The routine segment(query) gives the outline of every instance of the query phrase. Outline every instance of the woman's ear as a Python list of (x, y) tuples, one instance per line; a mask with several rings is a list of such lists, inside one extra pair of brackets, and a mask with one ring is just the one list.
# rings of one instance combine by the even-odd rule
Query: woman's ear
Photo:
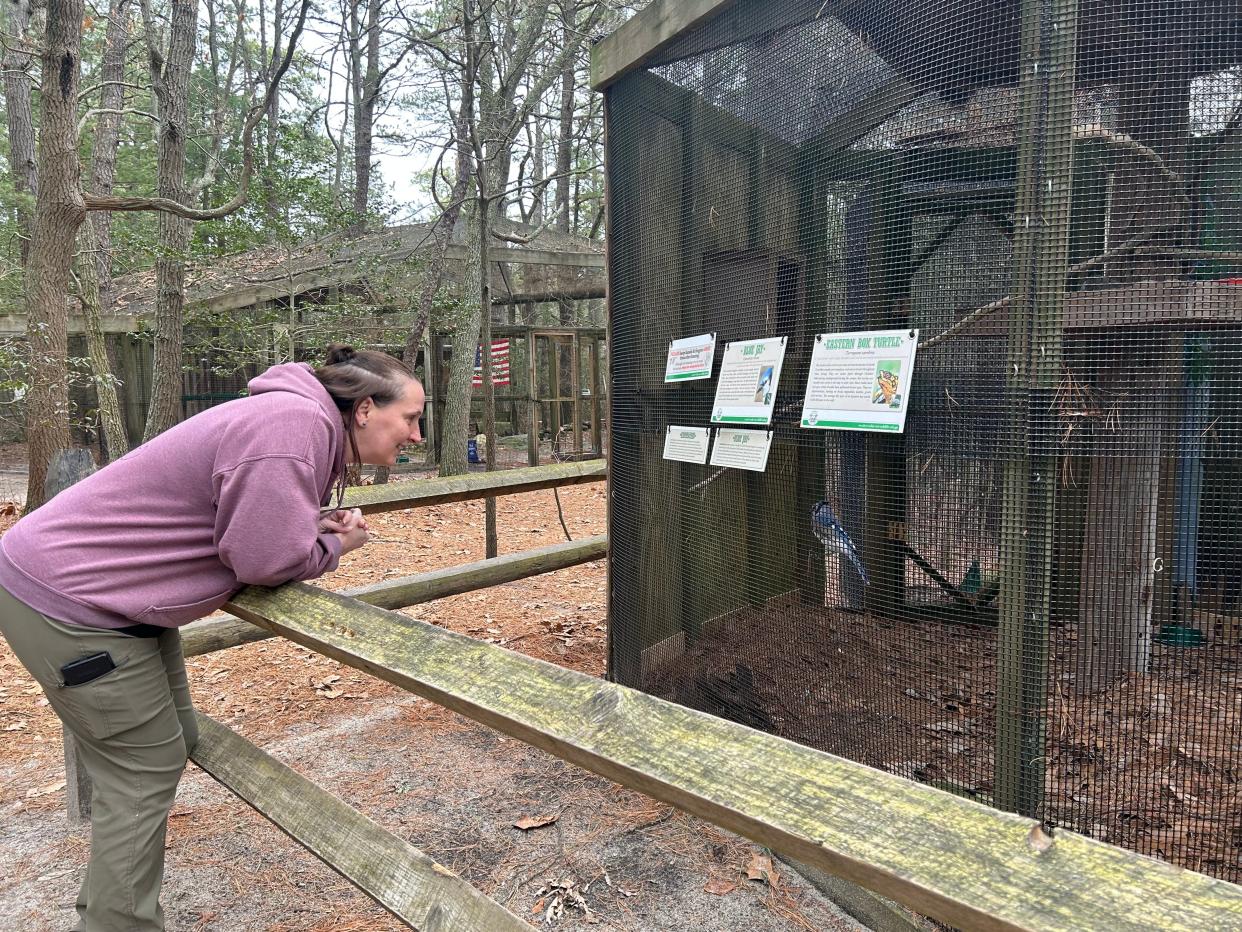
[(357, 427), (364, 427), (369, 419), (374, 408), (374, 403), (372, 398), (369, 396), (359, 402), (354, 411), (354, 420)]

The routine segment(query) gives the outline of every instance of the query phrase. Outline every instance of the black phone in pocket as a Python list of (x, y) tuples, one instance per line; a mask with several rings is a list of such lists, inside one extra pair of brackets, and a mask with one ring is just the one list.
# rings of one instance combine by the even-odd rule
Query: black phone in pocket
[(80, 686), (99, 678), (116, 668), (115, 663), (108, 652), (100, 652), (70, 662), (61, 667), (62, 684), (67, 687)]

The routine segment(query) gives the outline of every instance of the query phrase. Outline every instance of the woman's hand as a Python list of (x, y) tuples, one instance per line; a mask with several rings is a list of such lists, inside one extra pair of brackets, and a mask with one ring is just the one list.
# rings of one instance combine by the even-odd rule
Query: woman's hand
[(370, 535), (364, 526), (354, 526), (343, 532), (334, 532), (341, 542), (341, 554), (343, 555), (361, 547), (368, 542)]
[(318, 527), (320, 533), (334, 533), (343, 534), (355, 528), (367, 529), (368, 525), (360, 510), (361, 509), (340, 509), (321, 516)]
[(340, 541), (342, 555), (363, 546), (370, 539), (367, 523), (360, 510), (361, 509), (340, 509), (322, 516), (318, 525), (320, 533), (334, 533)]

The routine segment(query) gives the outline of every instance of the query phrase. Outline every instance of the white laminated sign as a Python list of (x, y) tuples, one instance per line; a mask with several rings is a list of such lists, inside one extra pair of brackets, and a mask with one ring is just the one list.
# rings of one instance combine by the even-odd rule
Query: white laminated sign
[(712, 424), (729, 424), (767, 426), (771, 421), (787, 341), (785, 337), (734, 342), (726, 345), (716, 391), (711, 420)]
[(867, 331), (816, 335), (803, 405), (801, 424), (803, 428), (903, 433), (918, 341), (918, 330)]

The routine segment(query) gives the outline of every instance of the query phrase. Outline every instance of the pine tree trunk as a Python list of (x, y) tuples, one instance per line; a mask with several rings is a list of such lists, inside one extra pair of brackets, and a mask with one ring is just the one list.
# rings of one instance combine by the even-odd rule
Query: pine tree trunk
[[(273, 231), (279, 228), (281, 222), (279, 199), (275, 183), (277, 171), (276, 164), (279, 142), (280, 94), (273, 94), (268, 102), (264, 150), (266, 170), (263, 177), (263, 195), (264, 213), (267, 219), (269, 241), (271, 241)], [(262, 72), (265, 84), (269, 82), (276, 69), (281, 57), (280, 38), (283, 26), (284, 5), (282, 0), (276, 0), (273, 17), (270, 53), (266, 46), (266, 32), (264, 31)], [(261, 17), (265, 16), (265, 10), (261, 7)]]
[[(481, 324), (478, 301), (472, 301), (467, 293), (451, 341), (452, 355), (449, 364), (449, 381), (445, 394), (443, 411), (439, 412), (441, 445), (440, 456), (440, 474), (445, 476), (465, 473), (468, 469), (466, 444), (471, 400), (473, 364)], [(457, 125), (457, 173), (450, 208), (443, 219), (442, 234), (449, 239), (474, 177), (475, 153), (472, 143), (476, 130), (476, 80), (481, 53), (474, 39), (474, 16), (472, 0), (463, 0), (463, 55), (466, 65), (462, 72), (461, 101)], [(465, 209), (468, 252), (466, 281), (468, 287), (473, 277), (468, 270), (476, 267), (468, 257), (478, 255), (479, 244), (473, 242), (478, 233), (474, 207)], [(425, 311), (429, 315), (434, 293), (428, 281), (421, 297), (420, 316)], [(407, 356), (416, 350), (411, 341), (407, 341)], [(434, 373), (434, 366), (428, 366), (428, 374)], [(447, 249), (447, 238), (441, 247)]]
[[(98, 398), (101, 424), (100, 465), (124, 455), (129, 450), (129, 441), (117, 393), (117, 383), (112, 372), (101, 324), (103, 309), (111, 305), (112, 291), (111, 256), (111, 211), (95, 211), (81, 232), (80, 243), (84, 255), (79, 271), (89, 353)], [(105, 53), (99, 74), (103, 84), (100, 101), (101, 113), (95, 126), (89, 189), (94, 194), (107, 195), (113, 192), (116, 170), (116, 157), (121, 116), (118, 111), (123, 107), (125, 90), (123, 82), (128, 36), (129, 0), (114, 0), (109, 11)]]
[[(151, 400), (144, 436), (144, 443), (176, 424), (181, 415), (185, 260), (191, 233), (189, 221), (165, 211), (158, 218), (160, 253), (156, 263), (156, 319)], [(160, 132), (157, 170), (159, 195), (184, 204), (188, 201), (185, 187), (185, 158), (187, 141), (189, 77), (193, 59), (197, 22), (197, 0), (173, 0), (168, 52), (162, 68), (152, 68), (159, 109)]]
[(27, 264), (29, 257), (31, 229), (30, 200), (36, 197), (38, 191), (32, 99), (32, 82), (29, 72), (32, 55), (25, 50), (30, 39), (31, 0), (4, 3), (5, 26), (4, 30), (3, 81), (10, 149), (9, 162), (16, 198), (16, 214), (21, 237), (20, 254), (23, 267)]
[[(474, 117), (474, 84), (472, 59), (468, 59), (461, 84), (462, 98), (455, 122), (456, 142), (456, 176), (447, 207), (435, 226), (430, 258), (420, 291), (416, 315), (407, 334), (403, 360), (411, 369), (415, 368), (424, 333), (428, 328), (435, 299), (443, 282), (447, 266), (447, 251), (467, 194), (473, 171), (473, 164), (469, 136)], [(429, 384), (433, 375), (433, 367), (428, 363), (425, 373)], [(433, 388), (428, 385), (429, 396)]]
[[(569, 174), (572, 166), (573, 138), (574, 61), (567, 62), (561, 76), (561, 93), (556, 160), (556, 229), (562, 232), (570, 233), (570, 203), (571, 181)], [(575, 301), (561, 296), (558, 302), (558, 318), (562, 326), (572, 326), (575, 322)], [(564, 42), (573, 41), (567, 20), (564, 24)], [(558, 392), (563, 398), (567, 393), (568, 385), (558, 386)], [(569, 13), (563, 14), (568, 19)]]
[(88, 351), (98, 402), (102, 440), (101, 445), (100, 466), (129, 452), (128, 437), (108, 356), (101, 318), (101, 294), (95, 257), (101, 251), (95, 236), (95, 226), (89, 221), (81, 225), (79, 236), (82, 254), (78, 276), (81, 286), (81, 301), (85, 325)]
[(354, 222), (351, 229), (360, 233), (365, 227), (368, 208), (373, 155), (374, 116), (379, 93), (379, 78), (380, 31), (379, 24), (380, 0), (366, 0), (365, 22), (358, 17), (360, 0), (351, 0), (350, 18), (351, 28), (351, 72), (354, 84), (354, 160), (355, 178), (353, 204)]
[(463, 307), (451, 340), (452, 353), (449, 363), (449, 380), (441, 422), (442, 442), (440, 475), (447, 476), (465, 473), (468, 469), (466, 444), (470, 414), (474, 360), (479, 343), (482, 320), (478, 276), (477, 272), (482, 246), (480, 235), (481, 224), (478, 218), (478, 202), (474, 201), (467, 211), (467, 255)]
[(49, 463), (56, 452), (69, 447), (67, 365), (67, 292), (77, 230), (85, 218), (85, 206), (81, 191), (76, 123), (80, 73), (81, 27), (84, 11), (82, 0), (54, 0), (49, 4), (47, 28), (42, 53), (43, 78), (38, 171), (39, 183), (26, 276), (28, 329), (31, 357), (31, 386), (27, 399), (27, 434), (30, 462), (26, 509), (36, 508), (44, 502), (44, 485)]

